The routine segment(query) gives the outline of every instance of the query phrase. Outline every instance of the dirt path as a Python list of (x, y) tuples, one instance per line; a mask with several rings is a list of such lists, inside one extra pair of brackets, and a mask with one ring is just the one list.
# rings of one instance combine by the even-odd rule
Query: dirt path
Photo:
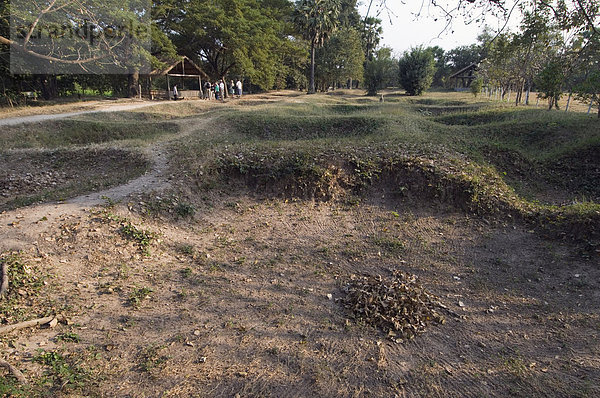
[(25, 116), (13, 117), (2, 119), (0, 119), (0, 127), (7, 126), (11, 126), (24, 123), (31, 123), (68, 118), (69, 117), (78, 116), (84, 114), (106, 112), (115, 112), (132, 110), (163, 104), (173, 103), (175, 102), (163, 101), (157, 102), (150, 102), (130, 104), (118, 104), (105, 106), (98, 109), (52, 114), (48, 114)]

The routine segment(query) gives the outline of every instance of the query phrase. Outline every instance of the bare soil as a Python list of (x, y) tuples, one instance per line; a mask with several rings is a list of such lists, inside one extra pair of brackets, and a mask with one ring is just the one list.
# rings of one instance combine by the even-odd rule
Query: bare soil
[[(193, 199), (194, 216), (157, 205), (176, 198), (163, 161), (165, 145), (150, 154), (155, 165), (147, 176), (120, 187), (113, 197), (108, 190), (62, 203), (43, 204), (0, 213), (0, 251), (20, 250), (23, 258), (35, 271), (49, 276), (40, 296), (23, 297), (31, 314), (55, 313), (61, 322), (55, 327), (24, 330), (0, 337), (3, 359), (18, 367), (32, 383), (42, 377), (48, 369), (31, 359), (41, 350), (57, 350), (87, 372), (87, 381), (82, 388), (68, 383), (47, 389), (48, 396), (147, 397), (547, 397), (594, 397), (600, 395), (600, 273), (598, 253), (583, 253), (574, 243), (541, 237), (523, 223), (484, 219), (442, 204), (387, 196), (384, 189), (373, 189), (360, 200), (319, 202), (268, 197), (234, 186)], [(390, 276), (396, 270), (416, 275), (420, 284), (446, 307), (444, 324), (433, 324), (412, 340), (397, 344), (377, 329), (355, 320), (343, 304), (344, 287), (353, 274)], [(128, 223), (152, 236), (147, 246), (122, 233)], [(42, 181), (63, 181), (63, 171), (58, 171)], [(80, 342), (60, 340), (65, 333), (76, 333)], [(105, 193), (120, 203), (100, 204)]]

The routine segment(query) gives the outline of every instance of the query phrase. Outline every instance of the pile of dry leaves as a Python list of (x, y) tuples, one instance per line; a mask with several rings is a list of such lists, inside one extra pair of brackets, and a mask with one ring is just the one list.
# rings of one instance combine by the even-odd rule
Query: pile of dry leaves
[(392, 341), (399, 342), (413, 338), (418, 334), (423, 332), (431, 322), (444, 323), (444, 318), (437, 312), (436, 308), (443, 308), (436, 297), (426, 291), (416, 280), (416, 276), (394, 271), (392, 276), (388, 281), (380, 276), (359, 276), (353, 275), (344, 289), (347, 295), (344, 301), (345, 305), (353, 314), (356, 320), (381, 329)]

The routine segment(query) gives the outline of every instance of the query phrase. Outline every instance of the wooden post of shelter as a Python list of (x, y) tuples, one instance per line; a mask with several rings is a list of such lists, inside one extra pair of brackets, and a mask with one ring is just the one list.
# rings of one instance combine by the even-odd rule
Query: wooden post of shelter
[(167, 85), (167, 94), (169, 101), (171, 98), (171, 90), (170, 85), (169, 76), (167, 73), (166, 77)]
[(184, 90), (185, 88), (184, 82), (185, 72), (185, 66), (184, 59), (182, 59), (181, 64), (182, 71), (182, 75), (180, 79), (181, 81), (181, 89)]

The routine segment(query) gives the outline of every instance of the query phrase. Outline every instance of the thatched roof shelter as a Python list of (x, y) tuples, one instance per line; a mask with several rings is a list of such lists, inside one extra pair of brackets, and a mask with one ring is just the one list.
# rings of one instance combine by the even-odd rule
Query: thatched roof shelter
[(202, 97), (202, 79), (209, 80), (209, 76), (196, 64), (186, 56), (182, 56), (181, 58), (170, 64), (166, 68), (159, 70), (155, 70), (150, 73), (149, 77), (150, 81), (154, 77), (166, 76), (167, 90), (170, 99), (172, 94), (170, 78), (177, 78), (181, 81), (182, 87), (178, 87), (181, 91), (185, 90), (183, 86), (186, 78), (198, 79), (198, 83), (200, 88), (199, 92), (193, 91), (200, 97)]

